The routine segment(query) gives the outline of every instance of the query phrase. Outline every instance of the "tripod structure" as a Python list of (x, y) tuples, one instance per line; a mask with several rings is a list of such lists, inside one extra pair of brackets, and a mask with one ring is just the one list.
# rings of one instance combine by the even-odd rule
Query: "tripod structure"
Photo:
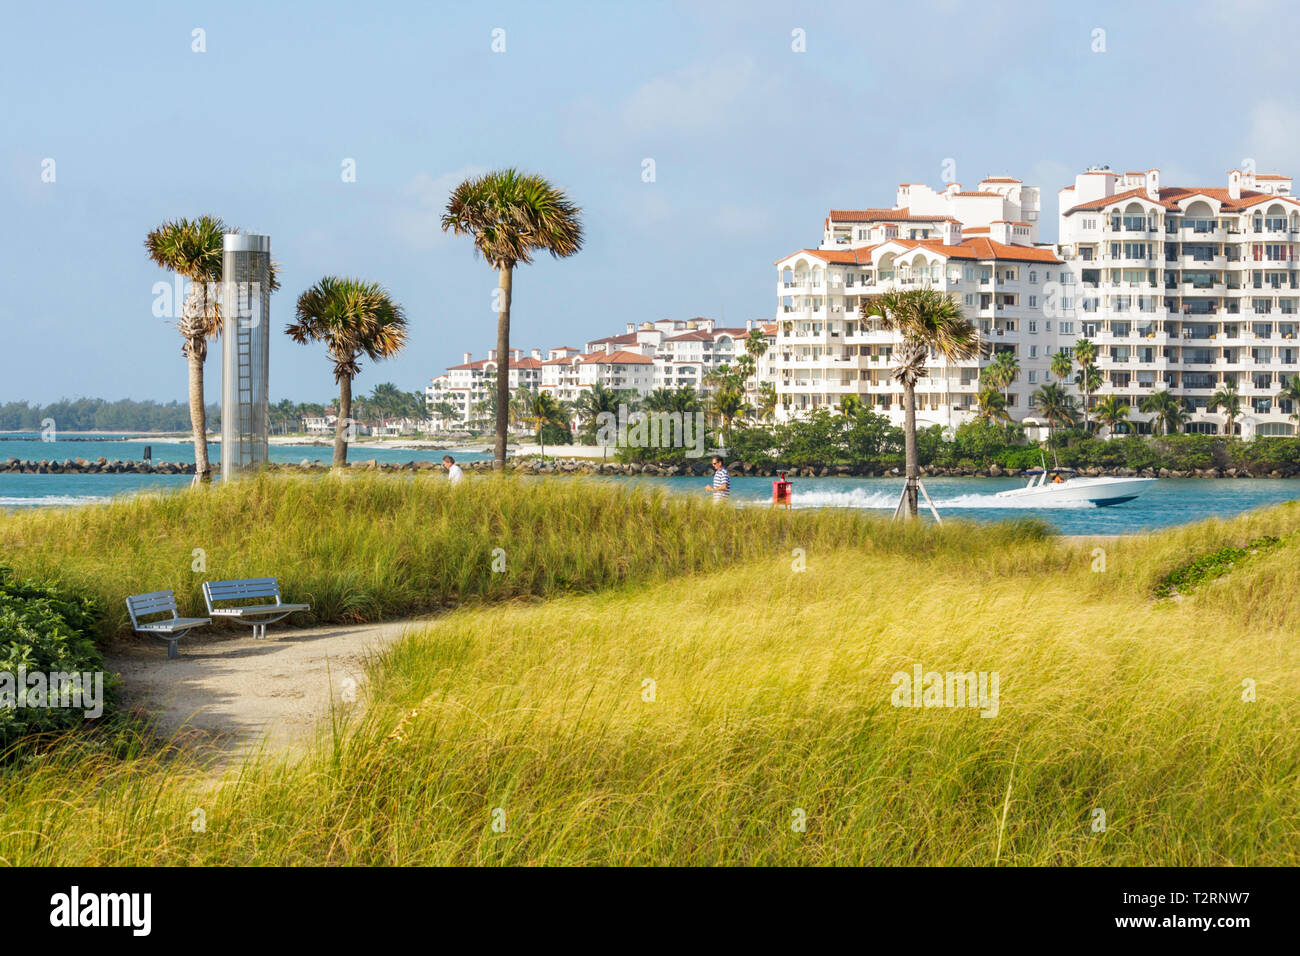
[(920, 479), (910, 477), (906, 479), (904, 487), (891, 521), (897, 520), (905, 514), (909, 493), (915, 488), (924, 499), (937, 524), (942, 525), (942, 520), (937, 509)]

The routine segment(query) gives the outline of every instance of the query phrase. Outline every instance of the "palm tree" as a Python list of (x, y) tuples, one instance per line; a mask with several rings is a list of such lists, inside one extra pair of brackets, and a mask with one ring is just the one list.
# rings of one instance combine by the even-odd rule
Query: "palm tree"
[(1002, 391), (1003, 399), (1008, 399), (1009, 388), (1014, 382), (1020, 371), (1020, 365), (1014, 351), (1008, 349), (997, 352), (993, 357), (993, 361), (984, 369), (989, 381)]
[(1222, 407), (1225, 415), (1225, 433), (1228, 437), (1234, 434), (1234, 424), (1241, 414), (1242, 408), (1241, 399), (1235, 383), (1230, 381), (1224, 383), (1211, 397), (1208, 404), (1208, 409), (1212, 412)]
[(580, 210), (564, 192), (542, 177), (507, 169), (466, 180), (453, 190), (441, 220), (442, 230), (473, 237), (476, 252), (498, 271), (497, 394), (494, 469), (503, 471), (507, 452), (511, 299), (514, 267), (531, 263), (535, 252), (545, 251), (557, 258), (573, 256), (583, 245)]
[(219, 334), (221, 325), (218, 297), (212, 293), (214, 285), (222, 279), (223, 236), (232, 230), (220, 218), (206, 215), (194, 220), (181, 219), (165, 222), (147, 234), (145, 244), (149, 257), (159, 266), (183, 276), (190, 283), (177, 327), (182, 335), (182, 354), (187, 357), (189, 369), (189, 402), (196, 463), (194, 481), (196, 485), (211, 482), (211, 468), (208, 453), (206, 411), (204, 400), (204, 369), (209, 339)]
[(1095, 410), (1098, 421), (1110, 429), (1111, 434), (1117, 434), (1119, 425), (1127, 422), (1131, 407), (1117, 396), (1111, 395), (1104, 398), (1098, 402)]
[[(602, 383), (596, 382), (578, 397), (575, 407), (584, 427), (585, 433), (595, 435), (601, 415), (617, 415), (621, 398), (620, 393), (607, 387)], [(651, 400), (658, 396), (657, 401), (666, 401), (671, 394), (669, 390), (660, 388), (646, 397), (646, 409), (652, 411), (664, 411), (667, 407), (651, 407)], [(602, 443), (602, 460), (607, 456), (607, 445)]]
[(363, 355), (375, 361), (392, 357), (404, 346), (407, 328), (404, 310), (392, 300), (388, 292), (376, 283), (347, 278), (326, 277), (301, 294), (297, 302), (296, 321), (286, 327), (286, 334), (300, 344), (316, 341), (325, 343), (340, 392), (332, 466), (343, 469), (347, 462), (346, 429), (352, 414), (352, 381), (360, 369), (358, 358)]
[(675, 397), (674, 390), (664, 387), (660, 387), (648, 394), (642, 401), (643, 409), (649, 412), (665, 412), (673, 410)]
[(1145, 414), (1153, 414), (1155, 417), (1152, 422), (1158, 433), (1166, 435), (1177, 431), (1186, 422), (1188, 417), (1183, 403), (1166, 388), (1154, 392), (1142, 398), (1139, 403), (1139, 410)]
[(963, 315), (960, 307), (951, 297), (932, 288), (923, 288), (889, 293), (866, 299), (861, 306), (861, 315), (867, 319), (878, 319), (882, 328), (899, 334), (902, 340), (898, 364), (892, 375), (903, 386), (905, 417), (905, 460), (906, 482), (904, 493), (909, 518), (917, 518), (919, 471), (917, 448), (915, 386), (926, 373), (926, 363), (932, 351), (950, 364), (979, 356), (981, 346), (977, 330)]
[(768, 351), (768, 343), (766, 335), (761, 328), (756, 327), (749, 330), (744, 342), (745, 352), (752, 361), (753, 365), (755, 381), (755, 389), (757, 390), (759, 386), (757, 371), (759, 359)]
[(1085, 427), (1085, 431), (1090, 431), (1089, 409), (1091, 395), (1101, 384), (1100, 372), (1096, 367), (1097, 350), (1094, 344), (1086, 338), (1079, 338), (1072, 350), (1073, 358), (1081, 368), (1075, 379), (1082, 395), (1082, 408)]
[(755, 411), (759, 421), (769, 421), (773, 420), (778, 401), (775, 385), (771, 382), (763, 381), (758, 384), (757, 397)]
[(1288, 402), (1292, 403), (1292, 410), (1289, 417), (1300, 422), (1300, 375), (1293, 375), (1284, 380), (1282, 389), (1275, 395), (1275, 400), (1279, 403)]
[(1055, 467), (1059, 465), (1054, 439), (1055, 431), (1058, 426), (1067, 427), (1074, 424), (1076, 419), (1075, 399), (1067, 393), (1064, 387), (1057, 383), (1045, 383), (1033, 394), (1033, 403), (1047, 421), (1049, 428), (1049, 446), (1053, 452)]
[(990, 383), (980, 391), (977, 397), (978, 407), (976, 418), (990, 424), (1000, 421), (1007, 422), (1012, 421), (1006, 397), (997, 387)]
[(1073, 367), (1073, 359), (1068, 350), (1061, 349), (1054, 354), (1050, 362), (1050, 369), (1052, 376), (1063, 383), (1070, 378)]
[(839, 407), (842, 416), (848, 418), (855, 417), (862, 407), (862, 402), (859, 396), (855, 394), (849, 394), (842, 397)]
[(721, 386), (714, 397), (714, 404), (722, 420), (725, 439), (729, 444), (732, 421), (738, 415), (746, 409), (744, 391), (733, 383), (728, 383)]
[(527, 389), (533, 396), (526, 419), (532, 427), (540, 447), (541, 457), (545, 458), (544, 435), (544, 430), (547, 425), (554, 424), (560, 424), (564, 416), (562, 407), (551, 392), (547, 391), (533, 393)]

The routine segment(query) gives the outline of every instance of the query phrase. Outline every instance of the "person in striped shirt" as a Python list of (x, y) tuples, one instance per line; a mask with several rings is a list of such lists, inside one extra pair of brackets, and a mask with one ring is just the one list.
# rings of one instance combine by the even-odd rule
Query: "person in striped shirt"
[(715, 455), (712, 459), (712, 465), (715, 470), (711, 484), (705, 487), (712, 491), (714, 504), (729, 498), (730, 490), (730, 477), (721, 456)]

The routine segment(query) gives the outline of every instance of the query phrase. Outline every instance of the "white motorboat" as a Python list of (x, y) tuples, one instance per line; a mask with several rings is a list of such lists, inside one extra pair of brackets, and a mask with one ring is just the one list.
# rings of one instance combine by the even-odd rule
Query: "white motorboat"
[(1090, 504), (1098, 506), (1107, 506), (1132, 501), (1158, 479), (1137, 477), (1080, 477), (1070, 469), (1036, 469), (1030, 473), (1030, 480), (1025, 487), (999, 492), (994, 496), (1021, 505), (1041, 506)]

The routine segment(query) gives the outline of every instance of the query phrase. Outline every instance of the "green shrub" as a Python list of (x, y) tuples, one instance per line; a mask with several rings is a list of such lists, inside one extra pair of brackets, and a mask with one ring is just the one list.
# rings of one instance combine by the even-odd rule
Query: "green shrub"
[(97, 606), (89, 599), (67, 595), (53, 587), (35, 582), (15, 580), (10, 569), (0, 567), (0, 680), (4, 685), (0, 692), (0, 749), (7, 748), (27, 734), (70, 730), (82, 725), (89, 705), (62, 707), (29, 705), (17, 706), (19, 673), (48, 675), (54, 673), (103, 673), (104, 662), (91, 637), (98, 620)]

